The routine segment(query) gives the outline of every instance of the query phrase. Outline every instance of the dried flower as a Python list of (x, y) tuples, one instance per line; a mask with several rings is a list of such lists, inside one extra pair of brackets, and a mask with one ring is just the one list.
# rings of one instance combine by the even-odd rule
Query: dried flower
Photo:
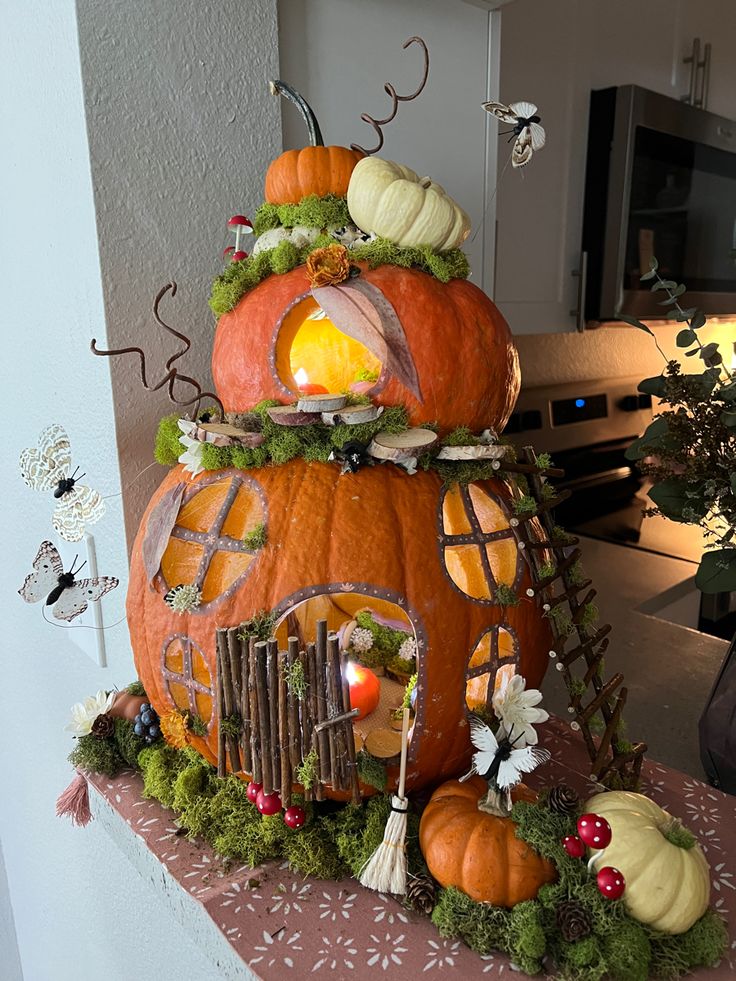
[(64, 728), (78, 736), (88, 735), (92, 730), (92, 726), (98, 716), (106, 714), (112, 706), (116, 692), (108, 693), (101, 689), (95, 696), (88, 697), (84, 702), (77, 703), (71, 708), (72, 721)]
[(177, 749), (181, 749), (185, 748), (188, 742), (188, 715), (177, 710), (173, 710), (160, 717), (159, 725), (163, 736), (166, 742), (173, 747)]
[(504, 733), (508, 735), (513, 730), (514, 746), (536, 745), (538, 737), (533, 725), (546, 721), (550, 717), (546, 711), (535, 707), (542, 701), (542, 693), (535, 689), (525, 690), (526, 682), (522, 675), (514, 674), (510, 676), (504, 675), (500, 687), (495, 693), (492, 701), (493, 709), (500, 721)]
[(115, 728), (115, 723), (113, 718), (107, 712), (97, 716), (93, 722), (91, 728), (91, 734), (96, 738), (101, 740), (109, 738), (114, 734)]
[(202, 598), (202, 593), (195, 584), (181, 584), (168, 591), (164, 597), (164, 600), (175, 613), (182, 614), (193, 611), (200, 605)]
[(335, 244), (323, 248), (315, 249), (306, 259), (306, 272), (312, 287), (320, 287), (337, 284), (347, 279), (350, 275), (350, 263), (348, 251), (343, 245)]
[(350, 635), (350, 646), (356, 653), (367, 653), (374, 647), (374, 639), (373, 634), (369, 629), (361, 627), (356, 627)]

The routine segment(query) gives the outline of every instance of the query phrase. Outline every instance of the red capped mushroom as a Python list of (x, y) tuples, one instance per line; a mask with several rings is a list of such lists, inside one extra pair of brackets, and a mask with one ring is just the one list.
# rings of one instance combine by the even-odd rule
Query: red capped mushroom
[(236, 237), (235, 248), (236, 252), (240, 251), (240, 241), (241, 235), (249, 234), (253, 234), (253, 227), (251, 222), (246, 216), (240, 215), (235, 215), (229, 219), (228, 224), (230, 228), (235, 230)]
[(232, 252), (232, 261), (235, 262), (241, 261), (247, 258), (248, 254), (241, 250)]

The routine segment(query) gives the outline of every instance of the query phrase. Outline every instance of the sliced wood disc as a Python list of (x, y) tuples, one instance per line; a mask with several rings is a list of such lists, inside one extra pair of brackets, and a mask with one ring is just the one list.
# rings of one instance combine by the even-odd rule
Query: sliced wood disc
[(402, 745), (402, 738), (401, 733), (388, 728), (375, 729), (368, 733), (365, 742), (365, 748), (368, 753), (379, 759), (388, 759), (400, 754)]
[(413, 428), (401, 433), (395, 434), (380, 431), (373, 439), (368, 449), (368, 453), (375, 458), (395, 462), (400, 462), (417, 456), (430, 447), (437, 441), (437, 435), (430, 430), (421, 428)]
[(262, 445), (266, 438), (260, 433), (254, 432), (248, 432), (228, 423), (200, 423), (197, 427), (197, 431), (194, 437), (217, 446), (243, 445), (251, 447)]
[(297, 405), (297, 409), (303, 412), (323, 412), (336, 411), (344, 408), (347, 404), (347, 396), (340, 394), (321, 394), (301, 395), (298, 400)]
[(302, 426), (311, 424), (321, 421), (321, 416), (319, 412), (306, 412), (300, 411), (296, 405), (288, 405), (286, 406), (276, 406), (267, 409), (267, 413), (270, 419), (278, 425), (287, 426)]
[(502, 459), (506, 456), (508, 448), (504, 445), (494, 444), (480, 444), (476, 445), (452, 446), (442, 447), (436, 459), (454, 461), (481, 460), (497, 460)]
[(322, 412), (322, 421), (328, 425), (335, 425), (339, 423), (350, 425), (355, 425), (376, 420), (383, 412), (383, 406), (371, 405), (358, 405), (356, 406), (347, 406), (341, 410), (326, 412)]
[(356, 753), (360, 752), (363, 749), (365, 741), (365, 735), (360, 731), (354, 727), (353, 729), (353, 733), (355, 749)]

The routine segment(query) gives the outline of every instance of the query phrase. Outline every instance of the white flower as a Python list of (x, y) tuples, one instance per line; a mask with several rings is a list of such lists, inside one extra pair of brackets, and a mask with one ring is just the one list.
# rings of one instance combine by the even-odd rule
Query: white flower
[(352, 649), (359, 653), (366, 653), (373, 648), (374, 640), (372, 632), (369, 629), (361, 627), (356, 627), (350, 635), (350, 645)]
[(200, 604), (202, 600), (202, 593), (195, 584), (181, 584), (171, 589), (164, 597), (164, 600), (175, 613), (182, 614), (195, 610)]
[(417, 645), (414, 637), (408, 637), (401, 645), (398, 652), (398, 657), (405, 662), (411, 662), (416, 658), (417, 652)]
[(202, 463), (203, 443), (190, 437), (186, 432), (191, 431), (191, 422), (188, 420), (179, 420), (178, 425), (182, 432), (179, 441), (184, 448), (178, 459), (180, 463), (184, 465), (185, 469), (194, 476), (203, 471), (204, 467)]
[(116, 692), (108, 693), (101, 689), (95, 696), (88, 697), (84, 702), (77, 703), (71, 707), (72, 720), (64, 729), (72, 732), (77, 736), (83, 736), (90, 733), (95, 719), (100, 715), (107, 713), (112, 706)]
[(526, 682), (521, 675), (504, 676), (499, 688), (494, 694), (492, 702), (494, 711), (499, 719), (504, 733), (508, 735), (513, 731), (512, 736), (516, 747), (527, 745), (536, 745), (538, 737), (533, 725), (546, 721), (550, 717), (546, 711), (536, 707), (542, 701), (542, 693), (535, 689), (525, 690)]

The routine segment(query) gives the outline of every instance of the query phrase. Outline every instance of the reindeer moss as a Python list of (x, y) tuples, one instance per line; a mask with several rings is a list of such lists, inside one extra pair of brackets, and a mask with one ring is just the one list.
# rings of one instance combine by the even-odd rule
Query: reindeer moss
[(139, 753), (146, 747), (145, 741), (134, 733), (134, 723), (126, 719), (115, 719), (115, 734), (114, 738), (119, 753), (127, 765), (133, 768), (137, 768), (137, 761)]
[(330, 194), (324, 196), (310, 195), (301, 199), (299, 203), (278, 205), (264, 203), (256, 212), (253, 223), (255, 235), (260, 235), (269, 230), (280, 226), (291, 228), (298, 226), (315, 228), (340, 227), (352, 222), (348, 211), (346, 198)]
[(505, 607), (514, 607), (520, 605), (520, 600), (518, 596), (512, 588), (506, 584), (500, 582), (494, 592), (494, 601), (498, 604)]
[(245, 534), (242, 540), (244, 548), (250, 551), (257, 551), (263, 548), (267, 542), (267, 533), (265, 523), (260, 523), (251, 531)]
[(68, 759), (73, 766), (92, 772), (101, 773), (111, 778), (117, 776), (126, 765), (126, 761), (121, 754), (113, 738), (99, 739), (89, 734), (79, 738)]
[(155, 441), (154, 454), (156, 461), (163, 466), (172, 466), (176, 464), (184, 449), (178, 438), (182, 435), (178, 425), (180, 413), (175, 413), (165, 417), (160, 421)]
[(302, 875), (330, 879), (339, 879), (344, 877), (348, 870), (335, 848), (329, 821), (323, 818), (306, 824), (303, 828), (294, 830), (287, 828), (282, 840), (282, 851), (291, 868), (299, 871)]
[(200, 737), (206, 737), (208, 733), (208, 727), (204, 720), (198, 715), (189, 715), (188, 724), (191, 731), (196, 735)]
[(455, 249), (440, 253), (426, 246), (402, 248), (384, 238), (377, 238), (369, 242), (350, 250), (350, 254), (353, 259), (366, 262), (371, 269), (388, 264), (405, 268), (416, 267), (426, 272), (445, 284), (454, 278), (464, 279), (468, 277), (470, 270), (467, 258), (461, 250)]
[(686, 933), (675, 936), (653, 936), (651, 940), (652, 960), (650, 971), (654, 977), (671, 978), (680, 975), (700, 966), (715, 966), (723, 955), (728, 943), (728, 934), (725, 924), (715, 911), (709, 909)]
[(242, 640), (252, 636), (259, 640), (267, 640), (272, 636), (276, 621), (275, 613), (264, 610), (260, 610), (249, 619), (242, 624), (237, 637)]
[(311, 790), (316, 784), (318, 777), (318, 756), (316, 748), (312, 748), (297, 767), (295, 773), (295, 777), (298, 783), (307, 790)]
[(286, 682), (289, 693), (296, 696), (299, 701), (303, 701), (307, 694), (308, 686), (303, 662), (299, 660), (294, 660), (294, 662), (286, 668)]

